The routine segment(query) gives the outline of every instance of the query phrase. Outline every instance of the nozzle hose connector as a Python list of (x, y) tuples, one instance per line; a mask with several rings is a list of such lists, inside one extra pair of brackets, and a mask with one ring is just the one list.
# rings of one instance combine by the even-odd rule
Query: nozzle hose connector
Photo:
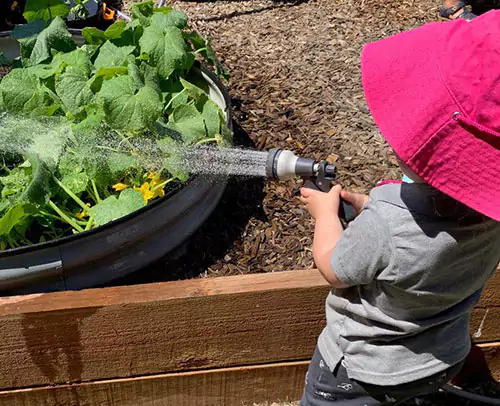
[(266, 166), (266, 174), (268, 178), (279, 180), (287, 180), (296, 176), (305, 177), (314, 176), (317, 170), (317, 164), (315, 160), (307, 158), (299, 158), (291, 151), (277, 148), (269, 151)]

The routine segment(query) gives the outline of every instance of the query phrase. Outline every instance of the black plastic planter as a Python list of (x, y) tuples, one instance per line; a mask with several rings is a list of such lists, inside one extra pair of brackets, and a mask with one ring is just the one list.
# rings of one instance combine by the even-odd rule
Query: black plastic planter
[[(40, 244), (0, 252), (0, 290), (1, 294), (23, 293), (85, 288), (105, 283), (143, 268), (176, 248), (192, 235), (197, 228), (203, 223), (216, 206), (226, 186), (226, 182), (219, 179), (208, 177), (192, 177), (182, 189), (175, 191), (139, 210), (127, 216), (87, 232)], [(211, 98), (225, 111), (228, 127), (231, 126), (230, 98), (217, 76), (202, 67), (203, 74), (209, 85)], [(19, 51), (17, 43), (9, 38), (9, 33), (0, 33), (0, 50), (9, 58), (17, 57)], [(73, 29), (74, 35), (79, 33)]]

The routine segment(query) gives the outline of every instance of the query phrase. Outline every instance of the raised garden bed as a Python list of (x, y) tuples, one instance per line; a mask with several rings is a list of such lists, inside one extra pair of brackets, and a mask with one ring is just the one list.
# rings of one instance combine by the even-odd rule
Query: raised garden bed
[[(0, 301), (0, 405), (21, 405), (57, 404), (63, 406), (76, 404), (129, 406), (156, 404), (181, 406), (204, 405), (237, 406), (298, 399), (302, 392), (305, 373), (318, 336), (324, 325), (324, 299), (330, 288), (316, 270), (295, 271), (160, 283), (156, 284), (8, 297)], [(472, 314), (471, 332), (476, 342), (479, 355), (473, 358), (465, 370), (469, 388), (477, 385), (472, 378), (485, 380), (489, 373), (500, 380), (500, 273), (496, 273)], [(448, 406), (471, 406), (455, 397), (443, 394), (437, 394), (423, 399), (421, 405)], [(413, 400), (403, 406), (414, 406)], [(492, 395), (491, 383), (487, 394)]]
[(227, 145), (231, 143), (230, 101), (219, 78), (195, 60), (200, 55), (220, 73), (220, 66), (207, 41), (188, 28), (186, 15), (167, 8), (156, 8), (151, 1), (132, 9), (133, 18), (130, 23), (118, 21), (104, 32), (93, 27), (70, 33), (61, 17), (30, 21), (29, 25), (17, 26), (13, 33), (0, 33), (0, 50), (15, 68), (1, 80), (2, 111), (1, 126), (2, 164), (0, 168), (0, 290), (13, 292), (77, 289), (104, 283), (143, 267), (176, 247), (195, 231), (216, 205), (226, 184), (218, 179), (189, 177), (179, 160), (179, 148), (209, 142)]

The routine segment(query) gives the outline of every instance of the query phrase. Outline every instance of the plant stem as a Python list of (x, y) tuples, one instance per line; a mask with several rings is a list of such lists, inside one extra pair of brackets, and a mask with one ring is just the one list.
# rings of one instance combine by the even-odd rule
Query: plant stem
[(77, 196), (68, 188), (61, 182), (55, 177), (54, 178), (55, 182), (75, 201), (83, 210), (88, 210), (88, 206)]
[(92, 179), (91, 181), (94, 193), (96, 198), (99, 203), (102, 201), (100, 197), (94, 180)]
[(86, 231), (90, 230), (91, 226), (92, 227), (94, 219), (94, 217), (95, 216), (91, 215), (86, 225), (85, 230)]
[(170, 178), (160, 184), (156, 185), (155, 187), (150, 190), (155, 191), (159, 189), (163, 188), (169, 183), (170, 183), (176, 179), (174, 178)]
[(163, 111), (165, 113), (171, 105), (174, 100), (182, 94), (186, 92), (186, 89), (183, 89), (182, 91), (178, 93), (170, 99), (170, 100), (165, 107)]
[(67, 223), (79, 232), (83, 232), (84, 231), (82, 227), (75, 222), (68, 216), (54, 203), (50, 200), (48, 202), (50, 207)]
[(208, 51), (208, 48), (206, 47), (202, 48), (201, 48), (195, 51), (194, 50), (194, 54), (199, 54), (199, 53), (204, 51)]

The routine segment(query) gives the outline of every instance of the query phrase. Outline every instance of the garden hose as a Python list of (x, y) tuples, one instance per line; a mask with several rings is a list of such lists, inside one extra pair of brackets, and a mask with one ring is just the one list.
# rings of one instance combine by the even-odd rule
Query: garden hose
[(500, 399), (497, 399), (485, 396), (472, 393), (456, 387), (450, 384), (446, 384), (442, 389), (446, 392), (454, 395), (461, 398), (469, 400), (473, 402), (477, 402), (488, 405), (495, 405), (500, 406)]

